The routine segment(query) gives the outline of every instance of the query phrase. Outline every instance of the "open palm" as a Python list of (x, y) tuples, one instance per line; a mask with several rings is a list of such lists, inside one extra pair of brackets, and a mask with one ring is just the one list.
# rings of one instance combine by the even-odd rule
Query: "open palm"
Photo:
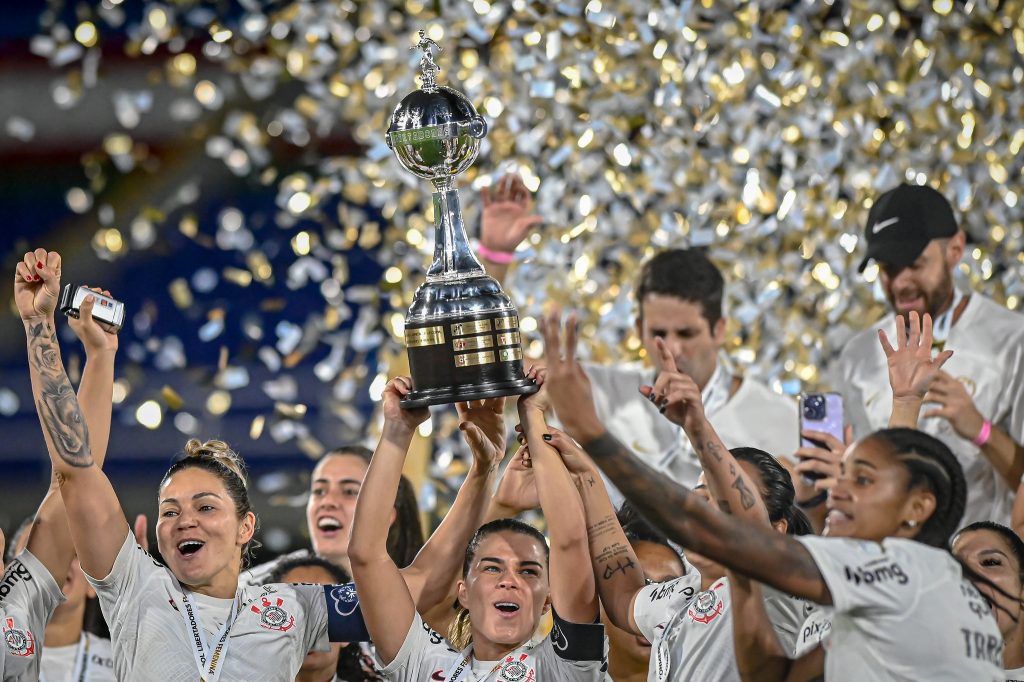
[(895, 348), (890, 344), (887, 336), (883, 330), (879, 330), (880, 343), (886, 356), (890, 383), (894, 399), (923, 399), (928, 390), (939, 374), (940, 368), (951, 355), (952, 351), (944, 351), (932, 358), (932, 323), (930, 315), (924, 314), (923, 326), (916, 312), (911, 312), (909, 328), (904, 325), (903, 316), (898, 316), (896, 321), (897, 343)]

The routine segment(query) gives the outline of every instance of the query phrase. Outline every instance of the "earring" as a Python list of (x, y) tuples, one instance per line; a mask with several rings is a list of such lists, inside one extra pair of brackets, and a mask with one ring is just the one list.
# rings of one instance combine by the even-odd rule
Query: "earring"
[(911, 519), (913, 520), (908, 520), (903, 522), (903, 525), (908, 528), (913, 529), (917, 527), (918, 526), (918, 522), (919, 521)]

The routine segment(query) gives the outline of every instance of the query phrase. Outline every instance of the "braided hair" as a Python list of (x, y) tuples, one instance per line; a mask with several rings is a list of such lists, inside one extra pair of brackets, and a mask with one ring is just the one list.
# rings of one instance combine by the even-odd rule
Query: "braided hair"
[(966, 500), (966, 482), (961, 465), (948, 447), (935, 437), (912, 428), (900, 427), (883, 429), (875, 432), (871, 437), (882, 441), (888, 446), (893, 457), (907, 468), (909, 475), (908, 490), (922, 488), (932, 492), (935, 498), (935, 510), (924, 523), (915, 538), (919, 542), (938, 548), (947, 548), (952, 534), (958, 527), (964, 512)]

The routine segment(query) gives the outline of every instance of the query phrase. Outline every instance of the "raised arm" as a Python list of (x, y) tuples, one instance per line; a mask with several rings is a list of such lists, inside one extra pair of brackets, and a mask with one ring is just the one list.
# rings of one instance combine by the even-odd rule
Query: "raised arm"
[(518, 405), (519, 415), (530, 453), (539, 500), (547, 524), (551, 548), (550, 569), (552, 607), (566, 621), (578, 623), (593, 623), (599, 615), (598, 599), (592, 572), (578, 570), (582, 566), (586, 566), (590, 558), (586, 523), (582, 503), (573, 481), (558, 452), (549, 442), (551, 438), (544, 420), (544, 412), (547, 408), (547, 394), (544, 388), (544, 373), (533, 375), (542, 388), (537, 393), (520, 398)]
[(506, 441), (506, 428), (503, 415), (505, 399), (500, 397), (466, 403), (456, 403), (456, 407), (461, 420), (459, 427), (473, 455), (470, 468), (451, 508), (409, 567), (402, 572), (418, 610), (436, 631), (443, 633), (452, 614), (451, 606), (456, 596), (456, 583), (460, 576), (465, 549), (476, 530), (482, 524), (492, 485), (504, 453)]
[(700, 389), (692, 379), (678, 370), (672, 355), (661, 338), (656, 338), (656, 345), (662, 368), (653, 386), (641, 386), (640, 392), (655, 404), (668, 419), (683, 428), (698, 455), (710, 493), (722, 511), (767, 524), (769, 520), (768, 513), (757, 491), (755, 482), (737, 462), (721, 440), (704, 413)]
[(382, 395), (384, 422), (383, 432), (364, 478), (356, 506), (348, 552), (353, 576), (358, 592), (365, 623), (382, 661), (387, 665), (398, 653), (414, 620), (415, 603), (402, 574), (387, 551), (386, 541), (391, 516), (406, 455), (417, 427), (430, 416), (426, 408), (403, 410), (398, 403), (411, 389), (411, 380), (405, 377), (396, 377), (389, 382)]
[(736, 519), (712, 508), (689, 490), (648, 467), (633, 453), (610, 434), (593, 416), (593, 398), (587, 374), (574, 358), (576, 339), (573, 324), (567, 325), (565, 358), (560, 357), (561, 337), (559, 313), (555, 312), (545, 319), (543, 330), (552, 404), (568, 435), (576, 439), (638, 511), (672, 540), (721, 564), (790, 594), (826, 604), (831, 603), (831, 595), (811, 555), (799, 542), (768, 527)]
[[(100, 357), (93, 353), (87, 363), (88, 376), (83, 376), (82, 397), (91, 404), (88, 410), (82, 409), (65, 372), (56, 335), (54, 316), (60, 284), (61, 262), (59, 254), (38, 249), (27, 254), (18, 265), (15, 280), (15, 300), (26, 330), (30, 374), (33, 396), (62, 500), (47, 499), (37, 516), (29, 542), (30, 552), (43, 552), (44, 563), (53, 576), (62, 582), (72, 555), (65, 538), (69, 532), (83, 569), (92, 576), (103, 577), (108, 575), (127, 532), (127, 524), (112, 486), (99, 467), (106, 448), (110, 422), (110, 398), (104, 398), (107, 384), (112, 383), (113, 359)], [(100, 434), (99, 463), (90, 446), (89, 427), (95, 427)]]
[(634, 619), (634, 603), (638, 593), (646, 584), (642, 567), (617, 518), (615, 509), (597, 467), (575, 442), (562, 431), (549, 427), (552, 438), (551, 443), (559, 453), (567, 469), (576, 479), (585, 514), (591, 564), (600, 599), (612, 623), (618, 627), (637, 635), (643, 634)]

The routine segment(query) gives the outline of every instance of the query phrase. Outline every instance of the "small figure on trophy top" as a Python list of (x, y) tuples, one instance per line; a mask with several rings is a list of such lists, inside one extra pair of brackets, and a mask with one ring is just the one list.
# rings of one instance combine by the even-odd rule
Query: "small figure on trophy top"
[(418, 31), (419, 39), (416, 45), (410, 47), (410, 50), (420, 50), (424, 53), (420, 61), (420, 67), (422, 71), (422, 77), (421, 90), (428, 92), (432, 92), (437, 89), (436, 74), (440, 69), (438, 65), (434, 62), (431, 50), (435, 47), (439, 53), (444, 50), (438, 44), (427, 36), (425, 30), (421, 29)]

